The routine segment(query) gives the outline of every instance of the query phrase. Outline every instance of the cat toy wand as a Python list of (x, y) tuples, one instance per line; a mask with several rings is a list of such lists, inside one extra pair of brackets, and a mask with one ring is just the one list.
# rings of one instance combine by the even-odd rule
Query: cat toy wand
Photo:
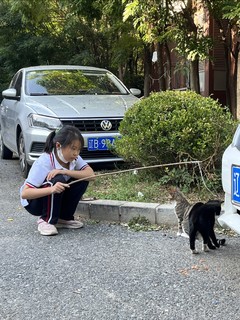
[(129, 172), (134, 171), (134, 172), (137, 171), (145, 169), (149, 169), (153, 168), (171, 166), (185, 164), (198, 164), (200, 168), (200, 165), (199, 165), (201, 161), (188, 161), (184, 162), (179, 162), (166, 164), (162, 164), (149, 166), (144, 166), (130, 169), (122, 170), (111, 172), (95, 175), (93, 175), (83, 178), (75, 180), (67, 184), (69, 185), (85, 180), (95, 177), (96, 178), (104, 176), (117, 174)]
[(178, 165), (185, 164), (196, 164), (198, 165), (201, 177), (202, 180), (205, 187), (211, 194), (215, 196), (207, 186), (204, 179), (200, 163), (203, 161), (186, 161), (184, 162), (180, 162), (164, 164), (161, 164), (149, 166), (144, 166), (136, 168), (130, 169), (122, 170), (111, 172), (95, 175), (93, 175), (83, 178), (72, 181), (67, 185), (71, 185), (75, 183), (95, 177), (96, 178), (111, 175), (129, 172), (134, 171), (132, 172), (136, 172), (140, 170), (156, 168), (161, 167), (165, 167)]

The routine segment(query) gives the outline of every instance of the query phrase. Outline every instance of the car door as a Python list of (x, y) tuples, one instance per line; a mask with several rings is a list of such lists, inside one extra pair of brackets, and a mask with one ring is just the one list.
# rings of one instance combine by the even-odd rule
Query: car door
[(19, 110), (21, 103), (22, 77), (23, 79), (22, 72), (20, 71), (15, 75), (10, 84), (9, 88), (13, 88), (16, 89), (18, 99), (13, 99), (5, 98), (2, 102), (2, 108), (1, 112), (2, 122), (2, 129), (1, 129), (3, 137), (4, 142), (7, 147), (13, 151), (17, 152), (16, 129), (17, 122)]

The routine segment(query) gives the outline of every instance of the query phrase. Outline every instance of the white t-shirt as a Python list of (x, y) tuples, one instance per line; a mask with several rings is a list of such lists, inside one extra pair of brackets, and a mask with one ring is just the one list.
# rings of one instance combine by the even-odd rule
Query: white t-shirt
[[(23, 189), (25, 185), (27, 185), (31, 188), (37, 188), (41, 187), (44, 183), (49, 172), (53, 170), (53, 169), (66, 170), (66, 168), (62, 167), (57, 160), (53, 151), (50, 154), (46, 153), (41, 154), (41, 155), (33, 164), (30, 170), (27, 178), (24, 183), (20, 189), (20, 197), (21, 203), (24, 207), (28, 205), (28, 201), (26, 199), (22, 199), (21, 194)], [(75, 159), (75, 160), (69, 163), (69, 170), (81, 170), (85, 169), (88, 165), (86, 161), (84, 160), (79, 156)], [(70, 178), (69, 176), (65, 175), (63, 175), (66, 181), (67, 182)]]

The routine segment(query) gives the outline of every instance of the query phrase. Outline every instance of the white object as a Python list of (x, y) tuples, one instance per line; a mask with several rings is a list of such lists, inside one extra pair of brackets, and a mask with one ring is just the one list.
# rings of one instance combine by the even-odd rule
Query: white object
[(152, 61), (153, 63), (157, 62), (157, 51), (154, 51), (152, 57)]
[(222, 184), (225, 194), (224, 209), (224, 213), (217, 219), (220, 225), (225, 228), (229, 228), (240, 234), (240, 216), (238, 213), (238, 209), (240, 213), (240, 125), (239, 125), (234, 135), (232, 142), (225, 151), (223, 155), (222, 162)]
[(236, 233), (240, 234), (240, 215), (236, 214), (231, 214), (223, 213), (218, 219), (219, 224), (224, 228), (229, 228), (236, 232)]

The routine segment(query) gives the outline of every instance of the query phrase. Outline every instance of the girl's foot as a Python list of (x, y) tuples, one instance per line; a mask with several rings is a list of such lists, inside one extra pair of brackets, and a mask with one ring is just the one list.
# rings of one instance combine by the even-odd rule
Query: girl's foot
[(49, 236), (58, 234), (58, 232), (56, 226), (48, 223), (42, 219), (40, 218), (38, 221), (38, 231), (39, 231), (41, 235)]
[(68, 220), (58, 219), (58, 223), (57, 223), (56, 227), (60, 228), (75, 229), (81, 228), (83, 227), (83, 223), (79, 221), (73, 220)]

